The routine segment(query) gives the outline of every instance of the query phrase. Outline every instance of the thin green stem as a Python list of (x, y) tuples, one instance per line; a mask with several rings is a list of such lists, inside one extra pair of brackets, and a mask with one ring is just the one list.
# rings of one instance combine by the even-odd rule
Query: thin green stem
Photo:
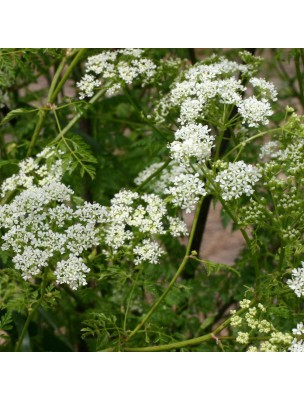
[[(66, 54), (61, 61), (55, 73), (50, 86), (48, 93), (47, 99), (47, 103), (52, 103), (61, 89), (62, 85), (64, 84), (70, 73), (78, 61), (80, 59), (76, 56), (68, 69), (61, 80), (58, 85), (60, 90), (57, 90), (56, 86), (59, 79), (62, 71), (66, 63), (66, 61), (69, 56), (70, 55)], [(27, 153), (27, 158), (31, 155), (34, 147), (38, 138), (40, 132), (46, 115), (46, 111), (40, 108), (38, 115), (39, 115), (34, 132), (31, 139), (29, 147)], [(73, 63), (73, 68), (71, 67)], [(79, 56), (79, 51), (78, 54)], [(75, 61), (76, 58), (76, 63)]]
[(218, 160), (220, 153), (221, 145), (226, 131), (225, 129), (221, 129), (219, 135), (218, 140), (216, 148), (216, 151), (214, 159), (215, 161)]
[[(83, 115), (83, 112), (78, 112), (71, 120), (61, 131), (55, 138), (50, 145), (54, 144), (64, 136), (79, 120)], [(98, 101), (104, 94), (108, 88), (104, 88), (104, 89), (97, 92), (91, 99), (87, 104), (85, 109), (87, 109), (92, 105)]]
[(132, 284), (131, 290), (130, 293), (127, 303), (126, 311), (125, 312), (123, 326), (123, 330), (126, 331), (126, 329), (127, 319), (131, 302), (131, 301), (135, 287), (136, 287), (138, 276), (139, 275), (141, 271), (139, 271), (138, 274), (134, 280)]
[(63, 86), (67, 80), (71, 73), (82, 57), (86, 50), (87, 49), (81, 49), (79, 50), (78, 50), (73, 60), (69, 66), (53, 92), (50, 97), (49, 102), (52, 103), (56, 98), (58, 94), (61, 90)]
[(164, 135), (155, 125), (150, 122), (145, 112), (135, 100), (132, 96), (127, 86), (125, 86), (124, 89), (124, 91), (127, 97), (131, 103), (135, 108), (137, 112), (141, 119), (143, 119), (145, 123), (153, 129), (166, 141), (167, 141), (167, 139)]
[(299, 54), (295, 56), (294, 61), (296, 69), (296, 73), (299, 87), (299, 92), (300, 90), (299, 97), (303, 108), (304, 106), (304, 95), (303, 80), (301, 71), (300, 66), (300, 56)]
[(34, 315), (39, 308), (44, 297), (45, 289), (46, 289), (47, 279), (48, 268), (45, 268), (41, 284), (41, 294), (40, 298), (35, 305), (28, 315), (20, 336), (19, 339), (16, 344), (15, 351), (15, 352), (19, 352), (23, 342), (26, 333), (28, 329), (28, 327)]
[(198, 203), (193, 223), (189, 239), (187, 246), (185, 255), (179, 267), (171, 281), (166, 289), (156, 302), (153, 305), (149, 311), (143, 319), (130, 334), (126, 340), (126, 341), (133, 337), (150, 318), (164, 299), (167, 295), (174, 285), (176, 281), (181, 274), (187, 264), (191, 250), (191, 247), (196, 227), (201, 206), (203, 201), (203, 196)]
[(46, 112), (42, 110), (39, 110), (38, 115), (38, 120), (33, 134), (31, 140), (29, 147), (27, 151), (27, 157), (30, 157), (32, 153), (34, 147), (40, 132), (46, 115)]
[(171, 161), (171, 159), (168, 159), (167, 161), (163, 163), (163, 165), (159, 168), (144, 181), (138, 186), (133, 190), (139, 191), (148, 183), (157, 176), (159, 175), (159, 173), (167, 167)]
[(245, 147), (246, 144), (256, 139), (265, 135), (273, 132), (282, 130), (284, 128), (276, 128), (267, 131), (261, 132), (243, 141), (237, 145), (228, 152), (227, 152), (223, 158), (226, 158), (237, 149), (240, 147)]
[[(198, 345), (211, 339), (216, 340), (221, 340), (221, 338), (215, 335), (220, 332), (229, 325), (231, 321), (231, 317), (227, 319), (215, 329), (211, 333), (195, 338), (177, 342), (171, 343), (165, 345), (153, 346), (138, 348), (124, 348), (124, 351), (131, 352), (147, 352), (162, 351), (166, 351), (196, 345)], [(234, 315), (240, 315), (247, 311), (247, 307), (246, 309), (241, 309), (237, 311)], [(252, 301), (250, 305), (251, 306), (256, 302)], [(111, 348), (111, 350), (107, 349), (107, 351), (113, 351)]]
[(49, 89), (47, 100), (47, 103), (51, 103), (54, 99), (53, 93), (54, 93), (57, 83), (60, 77), (60, 75), (65, 66), (68, 57), (67, 53), (62, 59), (53, 77), (50, 88)]

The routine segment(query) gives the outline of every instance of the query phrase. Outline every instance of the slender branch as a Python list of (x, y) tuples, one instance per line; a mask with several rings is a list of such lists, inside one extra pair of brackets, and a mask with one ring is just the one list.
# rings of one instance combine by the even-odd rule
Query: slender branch
[[(58, 81), (61, 73), (65, 65), (67, 60), (70, 55), (66, 53), (59, 65), (55, 73), (50, 86), (47, 98), (47, 103), (52, 103), (61, 89), (62, 86), (65, 82), (74, 67), (80, 58), (76, 57), (83, 54), (80, 50), (68, 69), (59, 83), (57, 89), (56, 86)], [(38, 120), (33, 134), (31, 140), (27, 153), (27, 158), (31, 155), (37, 140), (43, 124), (44, 120), (46, 116), (46, 112), (42, 109), (39, 109), (39, 115)]]
[[(227, 319), (215, 329), (211, 333), (195, 338), (177, 342), (171, 343), (165, 345), (153, 346), (138, 348), (127, 348), (129, 347), (124, 348), (124, 351), (131, 352), (143, 352), (164, 351), (171, 350), (200, 344), (209, 340), (214, 339), (221, 339), (214, 336), (220, 332), (229, 325), (231, 321), (231, 317)], [(241, 309), (237, 311), (234, 315), (240, 315), (247, 311), (247, 307), (246, 309)], [(256, 301), (252, 301), (250, 305), (251, 307)], [(113, 350), (107, 349), (106, 351), (113, 351)]]
[(27, 151), (27, 157), (31, 156), (32, 152), (38, 137), (42, 127), (46, 114), (46, 112), (42, 110), (39, 110), (38, 115), (38, 120), (33, 134), (31, 140), (29, 147)]
[(53, 98), (54, 98), (53, 93), (55, 89), (61, 73), (66, 63), (68, 56), (67, 52), (66, 54), (62, 59), (53, 77), (50, 88), (49, 89), (47, 100), (47, 103), (51, 103)]
[(82, 57), (86, 50), (87, 49), (81, 49), (77, 51), (77, 53), (74, 58), (70, 65), (67, 69), (59, 83), (54, 91), (51, 95), (49, 101), (51, 103), (55, 100), (58, 94), (61, 90), (63, 86), (67, 80), (75, 66), (77, 65), (79, 61)]
[(20, 336), (19, 339), (16, 344), (15, 351), (15, 352), (19, 352), (23, 342), (26, 333), (28, 329), (29, 324), (31, 321), (34, 315), (39, 308), (44, 297), (45, 290), (46, 288), (47, 278), (48, 268), (45, 268), (41, 284), (41, 294), (40, 298), (35, 305), (31, 311), (28, 315)]
[[(55, 138), (51, 143), (51, 145), (54, 144), (64, 136), (80, 119), (83, 115), (83, 112), (78, 112), (70, 121)], [(96, 103), (104, 94), (108, 88), (104, 88), (104, 89), (97, 92), (86, 105), (85, 110), (89, 108), (92, 104)]]
[(157, 176), (159, 175), (159, 173), (167, 167), (171, 161), (171, 159), (168, 159), (167, 161), (163, 163), (163, 165), (159, 168), (144, 181), (138, 186), (133, 190), (139, 191), (148, 183), (152, 180)]
[(303, 108), (304, 106), (304, 92), (303, 83), (303, 79), (300, 67), (300, 56), (301, 55), (297, 54), (294, 59), (295, 66), (296, 68), (296, 72), (299, 88), (299, 96), (302, 106)]
[(141, 328), (150, 318), (167, 295), (174, 285), (176, 281), (181, 274), (188, 262), (190, 253), (195, 230), (197, 225), (199, 215), (203, 200), (203, 196), (199, 202), (197, 206), (196, 212), (193, 223), (185, 255), (177, 271), (172, 279), (169, 284), (167, 288), (159, 298), (154, 304), (146, 315), (143, 319), (130, 334), (126, 340), (127, 341), (137, 333)]

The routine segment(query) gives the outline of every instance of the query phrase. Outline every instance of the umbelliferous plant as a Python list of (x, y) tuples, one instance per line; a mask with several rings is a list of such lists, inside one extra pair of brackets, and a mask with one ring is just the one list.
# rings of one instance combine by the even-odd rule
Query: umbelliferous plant
[[(0, 54), (1, 158), (0, 226), (1, 230), (0, 305), (1, 350), (7, 351), (206, 351), (303, 351), (303, 307), (301, 299), (304, 292), (303, 251), (304, 119), (290, 106), (285, 106), (274, 84), (262, 75), (274, 72), (252, 51), (222, 52), (190, 62), (187, 50), (133, 49), (65, 49), (43, 50), (3, 49)], [(220, 205), (223, 224), (241, 232), (245, 244), (233, 266), (207, 260), (200, 248), (210, 203)], [(303, 58), (303, 50), (290, 52), (298, 64)], [(39, 80), (39, 90), (33, 90), (31, 84)], [(192, 224), (184, 222), (189, 213)]]

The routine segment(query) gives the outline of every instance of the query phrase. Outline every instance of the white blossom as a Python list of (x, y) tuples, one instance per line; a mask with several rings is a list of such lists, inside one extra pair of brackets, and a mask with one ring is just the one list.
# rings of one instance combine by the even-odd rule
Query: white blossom
[(188, 234), (187, 225), (181, 219), (176, 217), (172, 217), (168, 216), (167, 218), (169, 222), (170, 226), (169, 227), (169, 231), (170, 231), (172, 236), (177, 237), (183, 235), (183, 236), (187, 236)]
[(300, 268), (296, 268), (292, 270), (292, 278), (287, 280), (287, 284), (295, 293), (298, 297), (304, 296), (304, 262), (300, 262), (302, 263), (302, 267)]
[(263, 96), (272, 100), (272, 101), (276, 101), (277, 99), (277, 95), (278, 95), (277, 91), (272, 83), (267, 81), (263, 78), (260, 78), (252, 77), (249, 82), (251, 83), (253, 87), (257, 88), (261, 94)]
[(243, 119), (243, 124), (247, 124), (250, 127), (258, 127), (261, 125), (266, 125), (270, 122), (267, 117), (272, 116), (273, 112), (271, 109), (270, 103), (265, 99), (259, 100), (253, 96), (239, 102), (238, 107), (238, 111)]
[(222, 193), (221, 193), (223, 200), (230, 200), (239, 198), (242, 195), (250, 196), (254, 193), (253, 187), (258, 181), (261, 177), (261, 175), (257, 167), (247, 164), (243, 161), (239, 161), (234, 163), (229, 163), (228, 168), (224, 170), (217, 174), (215, 180), (219, 185)]
[(82, 258), (74, 255), (70, 255), (68, 260), (63, 260), (57, 263), (55, 271), (56, 283), (61, 284), (65, 283), (69, 285), (72, 290), (77, 290), (79, 286), (83, 286), (87, 284), (85, 277), (90, 270), (83, 262)]
[(304, 352), (304, 343), (302, 339), (300, 340), (299, 340), (296, 338), (294, 338), (291, 344), (291, 345), (288, 350), (291, 352)]
[(156, 242), (149, 239), (144, 239), (141, 244), (136, 246), (133, 251), (136, 256), (134, 263), (137, 265), (143, 262), (143, 261), (147, 261), (153, 264), (155, 264), (159, 263), (159, 259), (164, 252)]
[(189, 213), (194, 210), (196, 205), (201, 197), (207, 194), (204, 188), (204, 182), (201, 181), (198, 173), (194, 174), (181, 174), (173, 179), (173, 185), (165, 190), (165, 194), (168, 194), (172, 196), (171, 200), (174, 205), (186, 210), (186, 213)]
[(209, 134), (210, 130), (206, 125), (204, 126), (200, 124), (192, 124), (184, 126), (175, 132), (175, 139), (177, 139), (168, 145), (170, 151), (171, 157), (182, 165), (188, 166), (192, 157), (196, 159), (200, 163), (209, 160), (211, 154), (211, 150), (213, 146), (214, 137)]
[(86, 97), (92, 97), (94, 94), (94, 90), (95, 88), (100, 86), (101, 84), (100, 80), (95, 79), (94, 75), (86, 74), (85, 75), (81, 80), (81, 81), (76, 83), (77, 87), (81, 90), (79, 98), (82, 99)]
[(293, 334), (296, 335), (303, 335), (304, 333), (304, 327), (303, 322), (299, 322), (301, 323), (298, 323), (296, 328), (292, 329)]
[(156, 73), (156, 64), (151, 60), (140, 56), (145, 52), (141, 49), (120, 49), (122, 50), (108, 51), (89, 57), (86, 63), (86, 74), (77, 85), (80, 90), (79, 98), (92, 97), (94, 93), (94, 89), (102, 85), (106, 82), (107, 85), (106, 96), (113, 96), (121, 91), (123, 84), (132, 84), (134, 80), (140, 78), (142, 86), (147, 85)]

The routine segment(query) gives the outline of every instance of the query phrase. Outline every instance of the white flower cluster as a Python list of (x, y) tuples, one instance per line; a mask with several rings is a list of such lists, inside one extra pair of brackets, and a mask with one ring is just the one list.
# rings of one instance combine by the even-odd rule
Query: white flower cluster
[(269, 156), (271, 158), (276, 158), (278, 154), (277, 155), (278, 147), (278, 142), (276, 141), (270, 141), (261, 147), (259, 156), (261, 160), (262, 159), (266, 157), (267, 156)]
[[(303, 339), (299, 338), (295, 337), (297, 338), (294, 338), (289, 349), (290, 352), (304, 352), (304, 344)], [(301, 322), (299, 323), (298, 323), (296, 328), (292, 329), (293, 335), (301, 336), (304, 335), (304, 326), (302, 322)]]
[(276, 159), (282, 162), (282, 167), (288, 169), (288, 175), (294, 175), (298, 173), (302, 173), (304, 169), (304, 142), (303, 138), (299, 137), (293, 137), (292, 143), (288, 145), (285, 149), (277, 151), (276, 155)]
[(170, 150), (172, 159), (175, 160), (185, 167), (189, 165), (191, 158), (194, 158), (197, 162), (202, 163), (210, 158), (214, 140), (214, 137), (209, 134), (210, 130), (206, 125), (204, 126), (200, 124), (191, 124), (184, 126), (175, 132), (175, 140), (167, 146)]
[(294, 338), (289, 349), (290, 352), (304, 352), (304, 343), (302, 339), (300, 340), (299, 340), (296, 338)]
[(229, 201), (230, 200), (239, 198), (242, 195), (250, 196), (254, 193), (253, 187), (258, 181), (262, 176), (258, 168), (244, 162), (245, 161), (238, 161), (234, 163), (229, 163), (228, 168), (224, 170), (217, 174), (215, 181), (219, 184), (222, 194), (222, 198)]
[(142, 57), (144, 50), (138, 49), (120, 49), (122, 50), (107, 51), (91, 57), (89, 57), (86, 63), (86, 74), (77, 85), (80, 90), (80, 99), (84, 99), (86, 97), (92, 97), (94, 92), (94, 88), (101, 86), (104, 81), (108, 81), (107, 88), (108, 86), (107, 93), (110, 96), (118, 93), (121, 89), (123, 84), (130, 84), (136, 79), (140, 77), (143, 85), (147, 84), (156, 73), (156, 65), (149, 59)]
[(277, 91), (272, 83), (267, 81), (263, 78), (259, 78), (253, 77), (249, 81), (254, 88), (256, 88), (261, 96), (268, 98), (273, 101), (277, 101), (277, 95), (278, 95)]
[(122, 190), (113, 197), (110, 207), (104, 207), (104, 211), (103, 229), (101, 234), (106, 245), (106, 247), (103, 251), (108, 257), (116, 254), (120, 251), (132, 253), (135, 257), (135, 264), (139, 264), (143, 261), (147, 261), (154, 264), (158, 263), (163, 251), (155, 240), (151, 240), (151, 237), (168, 233), (174, 236), (178, 236), (187, 234), (186, 225), (179, 218), (167, 217), (167, 210), (164, 201), (158, 196), (154, 194), (148, 194), (140, 195), (137, 193), (126, 190)]
[(261, 125), (266, 125), (270, 122), (267, 117), (271, 116), (273, 113), (270, 103), (264, 98), (260, 100), (253, 96), (251, 96), (238, 104), (238, 111), (243, 119), (243, 124), (247, 124), (250, 127), (258, 127)]
[[(173, 236), (188, 235), (185, 223), (178, 218), (168, 216), (165, 202), (155, 194), (140, 194), (125, 190), (116, 194), (112, 200), (109, 208), (95, 203), (84, 203), (73, 208), (73, 190), (61, 182), (63, 173), (61, 160), (57, 159), (53, 149), (47, 149), (38, 155), (36, 160), (29, 158), (19, 164), (20, 169), (19, 173), (6, 180), (1, 187), (1, 196), (5, 197), (8, 193), (14, 198), (8, 203), (0, 207), (0, 226), (5, 232), (2, 237), (2, 250), (14, 252), (13, 261), (16, 269), (20, 270), (23, 278), (27, 280), (41, 272), (43, 268), (52, 267), (58, 284), (66, 283), (74, 290), (86, 284), (85, 276), (89, 269), (84, 261), (83, 254), (97, 245), (102, 245), (104, 254), (111, 257), (120, 251), (127, 256), (131, 255), (136, 265), (146, 261), (155, 264), (164, 252), (153, 237), (158, 235), (169, 234)], [(55, 158), (48, 163), (44, 161), (51, 157)]]
[(249, 202), (244, 206), (240, 209), (240, 211), (238, 215), (239, 221), (238, 220), (239, 225), (244, 226), (248, 226), (252, 224), (258, 225), (260, 224), (262, 225), (267, 217), (266, 211), (264, 205), (260, 204), (251, 198)]
[(186, 210), (186, 213), (193, 211), (201, 196), (205, 196), (207, 193), (204, 188), (204, 183), (200, 179), (198, 173), (192, 174), (181, 174), (177, 176), (173, 179), (173, 186), (165, 189), (164, 193), (172, 196), (172, 200), (171, 200), (174, 205)]
[(304, 262), (300, 262), (302, 263), (302, 267), (300, 268), (296, 268), (292, 270), (292, 278), (287, 280), (287, 284), (295, 293), (298, 297), (304, 296)]
[(277, 94), (273, 84), (261, 78), (251, 78), (250, 82), (257, 92), (259, 99), (254, 96), (243, 100), (242, 93), (247, 90), (236, 77), (239, 74), (244, 74), (251, 75), (250, 66), (248, 66), (229, 61), (223, 57), (219, 59), (209, 59), (209, 64), (197, 64), (192, 67), (186, 72), (183, 80), (176, 82), (173, 86), (169, 95), (163, 97), (157, 108), (157, 117), (160, 121), (166, 116), (171, 109), (178, 109), (179, 113), (179, 117), (178, 121), (183, 125), (197, 122), (203, 119), (212, 119), (212, 113), (223, 105), (233, 105), (238, 107), (240, 117), (242, 117), (242, 123), (252, 127), (256, 127), (268, 124), (268, 117), (272, 115), (272, 112), (269, 100), (275, 101)]
[(296, 335), (303, 335), (304, 333), (304, 327), (303, 322), (299, 322), (301, 323), (298, 323), (296, 328), (292, 329), (293, 334)]
[[(0, 207), (0, 227), (4, 229), (2, 250), (11, 250), (14, 254), (13, 261), (15, 268), (21, 271), (23, 278), (27, 280), (41, 272), (41, 269), (54, 264), (57, 283), (67, 283), (74, 290), (86, 284), (84, 273), (88, 272), (89, 268), (82, 262), (81, 254), (99, 243), (98, 236), (98, 229), (94, 226), (100, 220), (101, 207), (96, 204), (90, 204), (78, 205), (75, 210), (71, 206), (73, 191), (61, 182), (62, 174), (61, 161), (58, 160), (48, 168), (44, 165), (39, 165), (39, 159), (51, 157), (52, 149), (39, 154), (37, 160), (29, 159), (20, 163), (20, 171), (2, 184), (2, 198), (8, 190), (18, 192), (10, 203)], [(63, 259), (56, 264), (58, 258)]]

